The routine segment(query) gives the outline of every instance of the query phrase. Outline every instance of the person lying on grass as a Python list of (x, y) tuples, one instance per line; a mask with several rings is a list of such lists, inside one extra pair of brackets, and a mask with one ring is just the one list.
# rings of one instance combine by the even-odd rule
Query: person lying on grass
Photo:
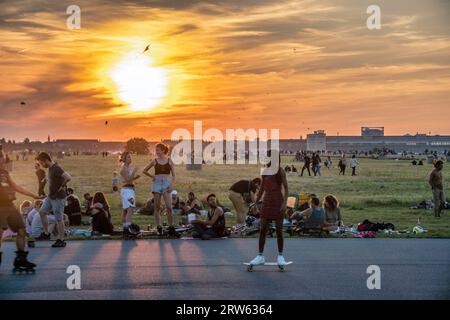
[(208, 240), (212, 238), (219, 238), (225, 236), (225, 225), (226, 225), (224, 212), (222, 208), (220, 207), (214, 194), (210, 194), (207, 198), (207, 201), (210, 207), (207, 217), (207, 221), (195, 220), (191, 222), (194, 226), (194, 230), (192, 233), (192, 237), (196, 238), (200, 238), (203, 240)]

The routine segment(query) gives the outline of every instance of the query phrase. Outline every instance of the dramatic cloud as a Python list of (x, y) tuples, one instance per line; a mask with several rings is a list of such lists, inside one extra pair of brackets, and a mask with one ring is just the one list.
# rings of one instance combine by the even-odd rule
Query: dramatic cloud
[[(0, 137), (19, 140), (29, 137), (33, 139), (45, 139), (49, 134), (55, 138), (99, 138), (103, 140), (123, 140), (137, 135), (154, 140), (170, 137), (172, 130), (182, 127), (190, 129), (194, 120), (204, 120), (204, 127), (231, 128), (280, 128), (282, 137), (299, 137), (311, 129), (324, 129), (331, 134), (357, 134), (362, 125), (383, 125), (390, 134), (425, 132), (448, 134), (450, 110), (450, 31), (448, 25), (450, 2), (445, 0), (392, 0), (376, 1), (381, 8), (382, 30), (368, 30), (366, 26), (368, 0), (288, 0), (280, 1), (258, 0), (218, 0), (212, 1), (176, 0), (82, 0), (71, 3), (81, 7), (81, 30), (69, 30), (66, 26), (66, 2), (47, 0), (5, 0), (0, 3), (0, 98)], [(167, 96), (156, 108), (145, 112), (131, 112), (129, 106), (118, 97), (120, 89), (111, 79), (112, 69), (124, 60), (137, 59), (147, 44), (151, 44), (148, 55), (154, 67), (165, 70), (168, 78)]]

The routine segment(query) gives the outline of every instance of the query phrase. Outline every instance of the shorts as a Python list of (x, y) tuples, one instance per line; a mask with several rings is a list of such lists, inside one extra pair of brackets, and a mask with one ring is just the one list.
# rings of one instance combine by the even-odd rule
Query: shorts
[(25, 224), (23, 219), (20, 213), (14, 205), (9, 206), (5, 207), (0, 207), (0, 230), (4, 230), (9, 228), (12, 231), (16, 233), (17, 232), (21, 229), (25, 229)]
[(136, 206), (135, 199), (136, 197), (134, 188), (127, 187), (123, 187), (121, 191), (122, 203), (122, 208), (125, 210), (131, 207), (131, 208), (135, 208)]
[(247, 204), (244, 199), (242, 195), (242, 194), (236, 192), (231, 190), (229, 190), (229, 198), (231, 201), (237, 213), (245, 214), (248, 211)]
[(44, 214), (49, 215), (47, 214), (53, 213), (57, 222), (63, 221), (64, 219), (64, 214), (66, 203), (66, 199), (52, 199), (49, 197), (45, 198), (45, 199), (41, 208), (39, 211), (40, 214)]
[(164, 194), (165, 193), (169, 191), (169, 189), (171, 181), (169, 177), (165, 176), (155, 176), (153, 180), (152, 193)]

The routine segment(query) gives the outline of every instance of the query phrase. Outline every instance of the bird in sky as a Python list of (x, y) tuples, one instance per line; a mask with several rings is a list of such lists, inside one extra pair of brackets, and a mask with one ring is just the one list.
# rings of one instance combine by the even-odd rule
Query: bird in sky
[(142, 54), (150, 50), (150, 45), (151, 44), (147, 45), (142, 53)]

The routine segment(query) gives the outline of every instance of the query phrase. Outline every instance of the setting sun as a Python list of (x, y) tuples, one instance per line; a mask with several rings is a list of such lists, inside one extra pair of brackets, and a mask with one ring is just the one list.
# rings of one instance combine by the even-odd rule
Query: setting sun
[(113, 69), (111, 73), (111, 77), (117, 87), (117, 98), (129, 105), (130, 110), (135, 111), (147, 111), (161, 104), (164, 98), (167, 94), (167, 84), (168, 82), (166, 70), (152, 66), (152, 60), (147, 56), (142, 54), (134, 57), (129, 57), (118, 63)]

